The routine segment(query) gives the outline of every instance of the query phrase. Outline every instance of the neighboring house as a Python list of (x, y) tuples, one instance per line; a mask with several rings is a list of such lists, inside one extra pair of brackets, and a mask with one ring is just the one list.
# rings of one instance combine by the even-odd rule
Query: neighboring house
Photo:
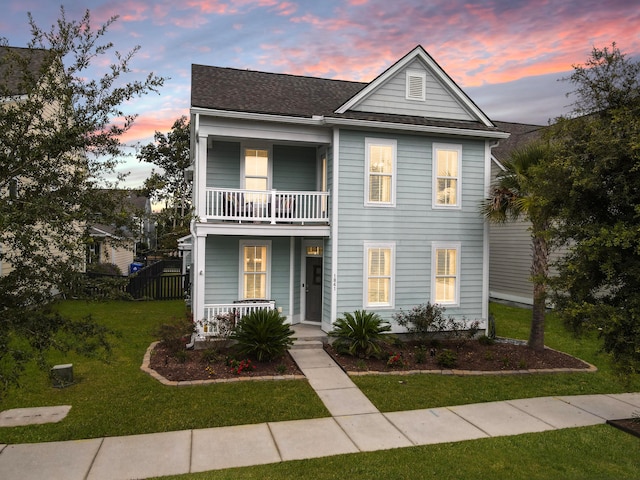
[[(14, 47), (10, 46), (0, 46), (0, 108), (7, 108), (25, 100), (28, 94), (24, 82), (25, 78), (40, 80), (50, 59), (51, 52), (43, 49)], [(0, 196), (11, 201), (20, 200), (26, 180), (18, 175), (12, 178), (8, 165), (2, 165), (4, 169), (0, 190)], [(47, 101), (42, 103), (42, 109), (40, 113), (40, 119), (46, 121), (59, 116), (59, 105), (54, 101)], [(9, 274), (14, 268), (14, 262), (10, 260), (14, 253), (8, 248), (0, 259), (0, 276)], [(59, 250), (51, 248), (48, 254), (54, 256), (63, 256)], [(36, 132), (39, 126), (35, 120), (31, 126)], [(0, 244), (0, 253), (6, 247)]]
[(112, 264), (117, 266), (123, 275), (128, 275), (130, 265), (134, 262), (135, 254), (135, 240), (131, 235), (116, 231), (114, 227), (106, 225), (92, 225), (88, 231), (93, 241), (87, 245), (87, 270), (97, 264)]
[(99, 190), (96, 195), (105, 195), (105, 201), (113, 202), (114, 208), (120, 209), (127, 218), (125, 220), (126, 226), (118, 228), (114, 225), (94, 224), (89, 226), (89, 234), (92, 240), (87, 246), (87, 253), (86, 258), (87, 266), (98, 263), (108, 263), (117, 265), (123, 274), (127, 275), (131, 265), (134, 261), (137, 254), (137, 245), (144, 243), (148, 246), (155, 243), (154, 226), (151, 216), (151, 208), (150, 199), (136, 191), (130, 190)]
[[(531, 222), (520, 220), (501, 224), (491, 223), (490, 228), (490, 297), (494, 299), (533, 305), (533, 285), (531, 281), (532, 249), (531, 235), (529, 229)], [(492, 150), (492, 178), (496, 178), (497, 174), (504, 170), (503, 163), (509, 160), (511, 152), (541, 138), (545, 126), (503, 122), (495, 121), (496, 126), (502, 130), (510, 133), (510, 138), (500, 141), (499, 145)], [(561, 248), (550, 253), (549, 262), (557, 260), (566, 250)]]
[[(491, 181), (491, 149), (509, 134), (499, 129), (422, 48), (418, 46), (369, 83), (354, 82), (197, 65), (192, 66), (191, 116), (195, 219), (192, 225), (192, 310), (200, 337), (216, 333), (217, 317), (231, 313), (239, 316), (257, 307), (276, 308), (292, 323), (310, 323), (330, 332), (333, 322), (344, 313), (366, 308), (393, 323), (393, 314), (427, 302), (441, 304), (450, 315), (487, 325), (489, 293), (489, 229), (479, 209)], [(394, 323), (393, 331), (403, 331)]]

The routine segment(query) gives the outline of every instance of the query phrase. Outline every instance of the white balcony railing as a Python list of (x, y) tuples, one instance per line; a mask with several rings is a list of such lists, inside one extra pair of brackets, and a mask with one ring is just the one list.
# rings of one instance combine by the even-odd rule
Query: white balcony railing
[(206, 220), (224, 220), (260, 222), (268, 222), (272, 224), (283, 223), (329, 223), (328, 211), (329, 192), (281, 191), (275, 190), (265, 191), (234, 189), (206, 188), (206, 205), (204, 216)]
[(275, 309), (275, 301), (271, 300), (252, 300), (252, 301), (232, 303), (228, 304), (211, 304), (205, 305), (204, 312), (204, 318), (196, 321), (196, 333), (198, 338), (203, 339), (209, 337), (214, 337), (227, 336), (235, 326), (238, 320), (248, 314), (261, 309), (271, 310)]

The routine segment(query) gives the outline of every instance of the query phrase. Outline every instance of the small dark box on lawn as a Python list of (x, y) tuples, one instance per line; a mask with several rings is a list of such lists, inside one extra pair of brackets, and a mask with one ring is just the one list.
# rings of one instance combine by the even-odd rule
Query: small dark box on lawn
[(51, 375), (53, 387), (58, 388), (63, 388), (73, 384), (74, 381), (73, 376), (73, 364), (64, 364), (52, 367), (51, 371)]

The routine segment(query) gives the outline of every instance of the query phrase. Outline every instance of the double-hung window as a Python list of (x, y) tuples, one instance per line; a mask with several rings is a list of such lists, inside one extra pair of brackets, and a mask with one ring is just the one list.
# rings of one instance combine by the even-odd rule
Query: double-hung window
[[(243, 176), (244, 188), (247, 190), (265, 192), (270, 189), (269, 173), (270, 169), (269, 160), (269, 149), (244, 148)], [(252, 202), (256, 205), (262, 205), (267, 203), (267, 193), (249, 193), (246, 197), (246, 201)]]
[(368, 308), (375, 307), (393, 307), (394, 301), (395, 243), (365, 243), (364, 250), (365, 259), (364, 306)]
[(268, 299), (270, 295), (269, 280), (270, 244), (268, 241), (242, 241), (240, 245), (240, 253), (241, 257), (240, 268), (240, 299)]
[(447, 144), (439, 144), (437, 143), (433, 145), (433, 206), (437, 208), (457, 207), (461, 207), (461, 169), (462, 149), (461, 145)]
[(372, 206), (393, 206), (395, 202), (396, 167), (397, 143), (395, 140), (372, 138), (365, 138), (365, 145), (366, 166), (365, 193), (365, 205)]
[(459, 305), (460, 280), (460, 244), (456, 243), (450, 244), (445, 244), (435, 243), (432, 248), (432, 303), (446, 305)]

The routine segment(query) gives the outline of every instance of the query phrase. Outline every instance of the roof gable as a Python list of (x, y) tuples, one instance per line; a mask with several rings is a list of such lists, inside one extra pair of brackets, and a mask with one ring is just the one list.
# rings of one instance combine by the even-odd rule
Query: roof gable
[[(489, 119), (446, 73), (421, 46), (417, 46), (337, 109), (336, 113), (341, 114), (351, 111), (368, 112), (385, 114), (408, 115), (452, 120), (479, 121), (486, 126), (494, 126)], [(408, 81), (417, 79), (420, 75), (424, 79), (426, 94), (424, 100), (408, 99), (406, 94)]]

